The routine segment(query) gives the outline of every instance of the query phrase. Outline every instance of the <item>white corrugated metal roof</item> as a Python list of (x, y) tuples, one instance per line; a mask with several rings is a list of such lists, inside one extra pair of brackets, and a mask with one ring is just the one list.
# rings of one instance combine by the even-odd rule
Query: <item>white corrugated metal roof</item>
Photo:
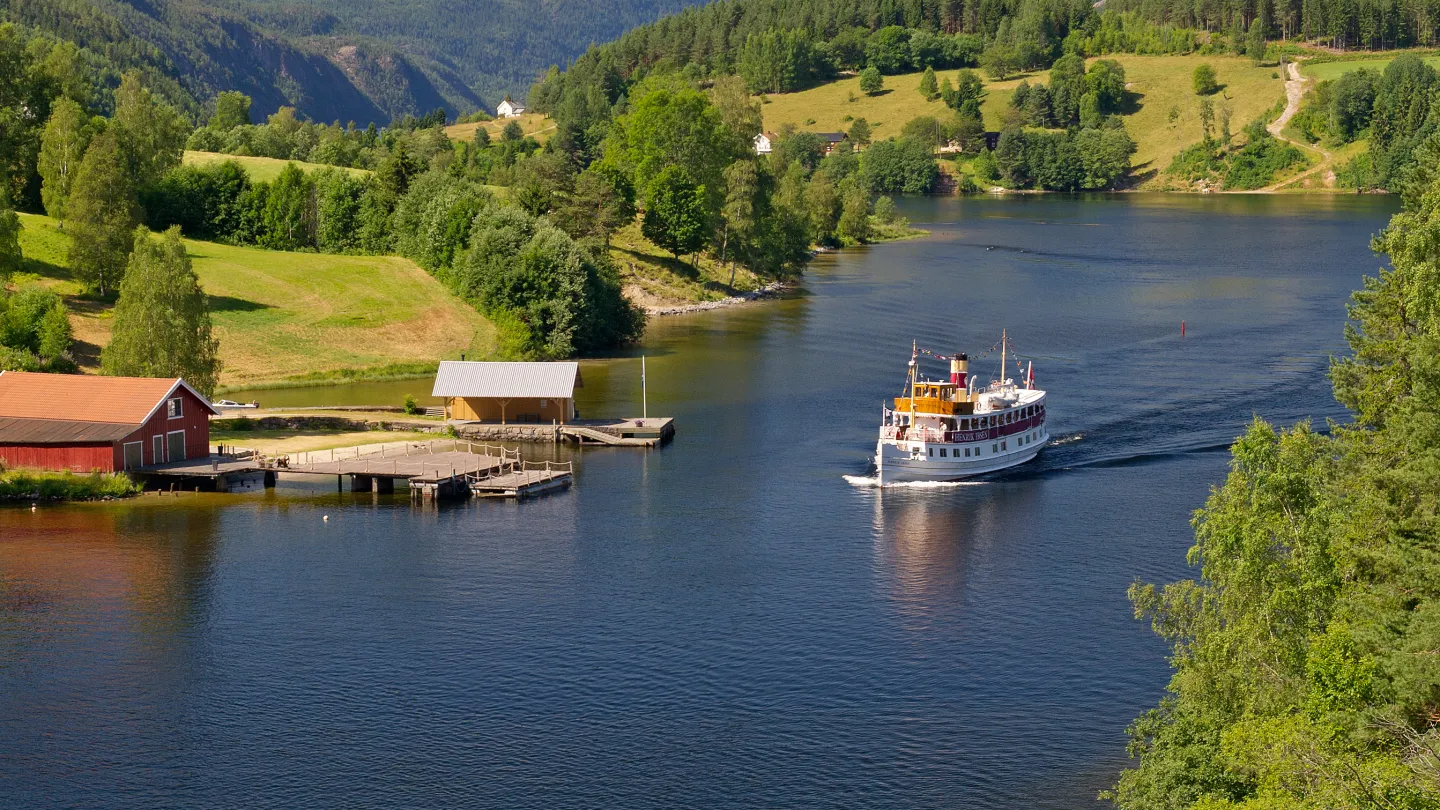
[(438, 397), (556, 398), (572, 398), (574, 389), (580, 382), (578, 362), (485, 362), (441, 361), (431, 396)]

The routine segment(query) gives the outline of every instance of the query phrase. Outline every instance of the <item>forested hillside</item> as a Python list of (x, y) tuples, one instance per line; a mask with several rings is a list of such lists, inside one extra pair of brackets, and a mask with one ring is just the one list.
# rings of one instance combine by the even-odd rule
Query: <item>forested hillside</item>
[(411, 0), (402, 3), (383, 0), (219, 0), (213, 4), (228, 8), (298, 37), (326, 36), (363, 37), (389, 44), (431, 69), (447, 71), (489, 100), (492, 107), (507, 91), (518, 99), (547, 66), (572, 60), (592, 44), (609, 41), (631, 28), (695, 4), (700, 0), (471, 0), (462, 4), (440, 0)]
[(1305, 423), (1282, 431), (1257, 420), (1233, 447), (1230, 476), (1195, 516), (1196, 543), (1189, 554), (1200, 576), (1161, 587), (1136, 583), (1131, 593), (1137, 612), (1171, 643), (1174, 672), (1166, 698), (1131, 726), (1131, 751), (1139, 766), (1124, 773), (1112, 797), (1123, 810), (1227, 810), (1364, 808), (1431, 810), (1440, 803), (1440, 437), (1440, 135), (1418, 148), (1417, 171), (1404, 186), (1405, 208), (1373, 242), (1390, 264), (1353, 296), (1346, 333), (1352, 352), (1331, 366), (1335, 395), (1353, 414), (1354, 422), (1323, 433)]
[[(1401, 4), (1366, 0), (1253, 0), (1193, 3), (1176, 0), (1111, 0), (1103, 5), (1082, 0), (816, 0), (723, 0), (701, 8), (693, 8), (631, 31), (588, 55), (623, 77), (642, 69), (694, 66), (702, 73), (741, 73), (757, 90), (789, 91), (838, 71), (874, 67), (884, 75), (913, 69), (955, 67), (978, 61), (1009, 64), (1013, 70), (1046, 67), (1065, 52), (1185, 53), (1222, 44), (1244, 53), (1250, 42), (1296, 36), (1325, 37), (1338, 47), (1393, 48), (1434, 44), (1440, 37), (1440, 0), (1410, 0)], [(947, 41), (955, 33), (974, 38)]]
[[(159, 0), (134, 4), (108, 0), (10, 0), (0, 11), (0, 20), (20, 24), (26, 36), (41, 35), (78, 46), (77, 60), (86, 63), (97, 86), (95, 94), (104, 105), (104, 90), (116, 86), (120, 72), (135, 68), (172, 104), (192, 118), (200, 118), (218, 91), (239, 90), (253, 98), (257, 114), (266, 115), (290, 105), (312, 120), (384, 124), (407, 114), (418, 115), (443, 106), (452, 112), (476, 110), (482, 101), (459, 80), (446, 80), (443, 69), (428, 70), (392, 48), (369, 40), (326, 39), (301, 43), (262, 28), (238, 14), (219, 11), (198, 0)], [(323, 31), (335, 24), (320, 17), (313, 19), (312, 30)]]

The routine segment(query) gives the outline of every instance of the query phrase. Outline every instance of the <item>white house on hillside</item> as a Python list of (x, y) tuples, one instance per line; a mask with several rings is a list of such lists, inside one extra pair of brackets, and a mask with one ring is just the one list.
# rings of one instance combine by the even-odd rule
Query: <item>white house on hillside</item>
[(774, 144), (777, 139), (776, 133), (771, 132), (762, 132), (755, 137), (754, 142), (754, 147), (756, 154), (768, 154), (772, 152)]
[(513, 102), (508, 95), (497, 107), (497, 116), (504, 118), (514, 118), (519, 116), (525, 112), (525, 108), (517, 103)]

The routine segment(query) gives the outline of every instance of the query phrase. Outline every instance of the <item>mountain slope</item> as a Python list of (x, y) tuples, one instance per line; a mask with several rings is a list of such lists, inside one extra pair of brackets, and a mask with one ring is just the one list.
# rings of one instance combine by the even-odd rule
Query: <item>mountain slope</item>
[[(401, 3), (390, 0), (214, 0), (216, 4), (297, 38), (322, 34), (366, 37), (390, 44), (431, 74), (444, 69), (480, 94), (496, 100), (507, 91), (519, 99), (550, 64), (563, 64), (584, 52), (589, 45), (613, 40), (629, 29), (697, 4), (703, 0), (438, 0), (411, 0)], [(320, 32), (317, 20), (335, 20), (333, 27)]]
[[(452, 111), (474, 109), (481, 101), (463, 85), (442, 92), (425, 72), (394, 51), (377, 43), (348, 43), (331, 38), (326, 48), (267, 31), (236, 14), (207, 7), (196, 0), (8, 0), (0, 18), (75, 44), (99, 55), (116, 69), (140, 68), (158, 81), (167, 97), (193, 117), (202, 116), (205, 104), (220, 90), (240, 90), (254, 98), (252, 113), (259, 120), (282, 106), (294, 106), (311, 119), (385, 123), (407, 113), (420, 113), (444, 106)], [(335, 27), (335, 21), (317, 17), (311, 20), (311, 30), (318, 34)]]

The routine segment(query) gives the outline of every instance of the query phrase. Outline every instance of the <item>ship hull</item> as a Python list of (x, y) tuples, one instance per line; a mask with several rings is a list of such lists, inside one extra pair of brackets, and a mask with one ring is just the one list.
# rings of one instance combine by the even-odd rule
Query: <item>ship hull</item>
[(937, 482), (954, 482), (1007, 469), (1032, 461), (1048, 443), (1049, 437), (1007, 453), (978, 459), (943, 459), (924, 456), (917, 458), (908, 450), (884, 440), (877, 443), (876, 464), (878, 482), (882, 486), (898, 483), (930, 481)]

